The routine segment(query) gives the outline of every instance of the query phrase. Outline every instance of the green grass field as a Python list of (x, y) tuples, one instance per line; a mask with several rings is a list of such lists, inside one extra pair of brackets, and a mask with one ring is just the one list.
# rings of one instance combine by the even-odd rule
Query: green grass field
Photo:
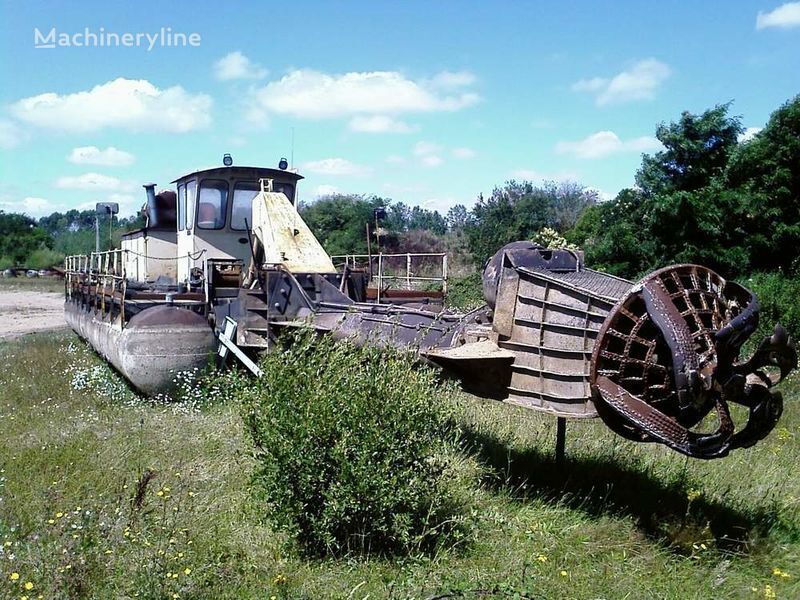
[(616, 437), (599, 422), (570, 422), (567, 432), (567, 463), (560, 467), (553, 460), (555, 420), (515, 408), (462, 396), (456, 408), (464, 433), (463, 470), (479, 473), (481, 484), (471, 490), (473, 532), (460, 545), (444, 552), (392, 560), (370, 557), (308, 561), (291, 551), (280, 531), (272, 530), (249, 481), (256, 464), (234, 401), (203, 405), (191, 396), (171, 405), (138, 399), (113, 371), (72, 334), (38, 334), (0, 347), (0, 598), (539, 598), (800, 598), (800, 407), (796, 404), (800, 381), (795, 375), (782, 386), (787, 404), (780, 427), (756, 447), (713, 462), (691, 461), (665, 448), (633, 444)]

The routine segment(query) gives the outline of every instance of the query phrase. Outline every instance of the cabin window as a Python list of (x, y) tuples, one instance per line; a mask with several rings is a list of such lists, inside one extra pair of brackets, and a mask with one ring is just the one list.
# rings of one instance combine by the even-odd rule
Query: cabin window
[(197, 227), (201, 229), (221, 229), (225, 224), (225, 218), (227, 206), (228, 192), (228, 182), (221, 180), (202, 180), (200, 188), (197, 212)]
[(184, 184), (178, 185), (177, 206), (177, 226), (179, 231), (183, 231), (185, 229), (186, 221), (186, 190)]
[(245, 230), (248, 226), (252, 226), (252, 201), (259, 192), (260, 188), (258, 184), (254, 183), (237, 183), (234, 190), (232, 206), (231, 228), (235, 230)]
[(288, 183), (278, 182), (273, 182), (273, 191), (276, 192), (283, 193), (292, 204), (294, 204), (294, 185)]
[(185, 210), (186, 218), (186, 228), (191, 230), (194, 222), (194, 215), (197, 185), (196, 179), (186, 183), (186, 206)]

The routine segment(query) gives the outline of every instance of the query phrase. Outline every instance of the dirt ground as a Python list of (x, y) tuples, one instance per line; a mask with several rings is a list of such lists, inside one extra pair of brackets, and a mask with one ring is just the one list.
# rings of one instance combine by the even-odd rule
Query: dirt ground
[(0, 340), (7, 341), (28, 333), (64, 328), (67, 327), (64, 318), (64, 298), (63, 293), (58, 293), (35, 290), (14, 290), (0, 289)]

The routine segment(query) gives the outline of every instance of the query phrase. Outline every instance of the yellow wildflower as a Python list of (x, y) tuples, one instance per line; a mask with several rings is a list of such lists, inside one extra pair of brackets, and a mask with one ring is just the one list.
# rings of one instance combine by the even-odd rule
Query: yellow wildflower
[(186, 568), (185, 570), (184, 568), (184, 574), (188, 576), (191, 572), (191, 570), (190, 568)]
[(765, 599), (771, 600), (775, 600), (777, 596), (775, 592), (772, 588), (768, 583), (765, 587), (764, 591), (764, 595)]
[(547, 556), (543, 555), (544, 554), (540, 554), (536, 557), (538, 561), (543, 563), (547, 562), (548, 559)]
[(784, 571), (783, 571), (779, 568), (775, 567), (772, 571), (772, 574), (778, 577), (785, 578), (790, 578), (791, 576), (790, 574)]
[(4, 544), (5, 547), (10, 547), (12, 544), (12, 542), (10, 541), (6, 541)]
[(24, 589), (29, 591), (33, 589), (34, 585), (32, 582), (29, 581), (24, 584)]
[(19, 573), (15, 572), (12, 572), (10, 576), (10, 580), (15, 581), (17, 581), (20, 577)]
[(53, 519), (48, 519), (48, 524), (54, 524), (55, 522), (55, 520)]
[(162, 490), (158, 490), (156, 493), (157, 496), (162, 497), (164, 495), (164, 491)]
[(698, 490), (693, 488), (690, 488), (687, 493), (687, 499), (690, 503), (691, 502), (695, 500), (701, 496), (702, 494), (703, 493)]
[(62, 518), (63, 516), (63, 512), (57, 512), (55, 516), (57, 517), (55, 518)]
[(565, 577), (568, 575), (567, 571), (565, 570), (561, 570), (560, 572), (560, 576)]
[(281, 574), (277, 574), (273, 579), (273, 584), (278, 586), (283, 585), (287, 583), (287, 579), (285, 575)]

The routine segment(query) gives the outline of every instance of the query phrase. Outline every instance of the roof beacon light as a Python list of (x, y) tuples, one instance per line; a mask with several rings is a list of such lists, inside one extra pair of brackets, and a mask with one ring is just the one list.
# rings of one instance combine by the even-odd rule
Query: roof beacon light
[(223, 162), (224, 166), (228, 167), (232, 166), (233, 162), (232, 158), (230, 154), (226, 153), (223, 157)]
[(286, 170), (288, 167), (288, 162), (286, 158), (282, 157), (279, 162), (278, 166), (280, 170)]

